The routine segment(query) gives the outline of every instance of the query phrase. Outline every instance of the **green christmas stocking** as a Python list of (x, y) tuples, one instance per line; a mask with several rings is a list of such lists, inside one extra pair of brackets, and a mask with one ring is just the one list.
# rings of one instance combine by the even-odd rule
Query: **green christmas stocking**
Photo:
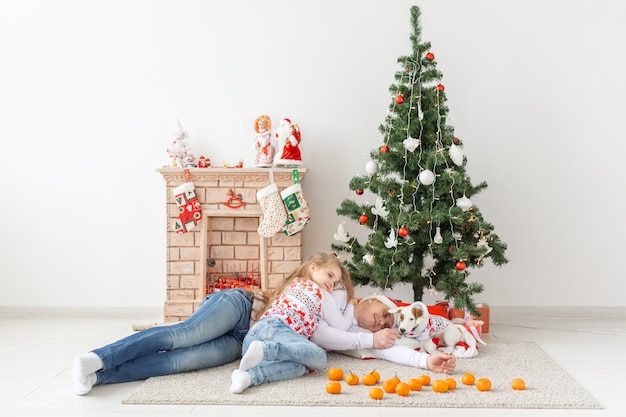
[(300, 183), (297, 183), (281, 191), (281, 196), (287, 211), (287, 220), (283, 227), (283, 231), (287, 236), (292, 236), (300, 232), (310, 221), (310, 211)]

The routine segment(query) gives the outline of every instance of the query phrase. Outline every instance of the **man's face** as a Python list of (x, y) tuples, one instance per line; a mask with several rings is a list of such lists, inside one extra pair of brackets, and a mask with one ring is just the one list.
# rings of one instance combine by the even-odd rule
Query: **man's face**
[(374, 298), (371, 298), (359, 303), (355, 305), (354, 312), (355, 319), (360, 327), (367, 329), (373, 332), (386, 328), (392, 327), (394, 319), (393, 314), (388, 312), (389, 308), (383, 303)]

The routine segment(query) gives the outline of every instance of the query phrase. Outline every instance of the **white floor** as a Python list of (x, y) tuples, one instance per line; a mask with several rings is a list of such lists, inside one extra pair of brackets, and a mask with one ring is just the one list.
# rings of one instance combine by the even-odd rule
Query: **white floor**
[(392, 416), (444, 416), (448, 417), (501, 416), (626, 416), (626, 359), (623, 353), (626, 347), (626, 308), (491, 308), (492, 321), (489, 338), (532, 340), (536, 342), (587, 389), (605, 408), (601, 410), (466, 409), (381, 408), (265, 407), (201, 406), (154, 406), (126, 405), (120, 404), (140, 382), (95, 387), (88, 395), (81, 397), (72, 394), (69, 376), (71, 362), (74, 356), (122, 337), (132, 332), (131, 325), (161, 322), (160, 311), (115, 310), (99, 311), (54, 310), (28, 311), (0, 307), (0, 416), (22, 417), (31, 416), (103, 416), (158, 415), (176, 416), (199, 415), (223, 416), (228, 414), (235, 415), (309, 416), (334, 415), (345, 417)]

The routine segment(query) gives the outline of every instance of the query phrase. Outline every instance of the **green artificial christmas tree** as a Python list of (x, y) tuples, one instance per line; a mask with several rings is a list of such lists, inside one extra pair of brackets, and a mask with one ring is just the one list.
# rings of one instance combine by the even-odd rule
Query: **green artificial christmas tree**
[[(396, 283), (412, 283), (415, 302), (421, 299), (424, 291), (440, 291), (458, 308), (465, 308), (477, 314), (473, 296), (483, 291), (483, 284), (468, 282), (469, 268), (482, 266), (486, 257), (491, 259), (494, 264), (499, 266), (509, 261), (505, 257), (506, 246), (493, 231), (493, 226), (484, 220), (480, 210), (472, 202), (472, 197), (488, 186), (484, 181), (474, 186), (465, 170), (466, 161), (461, 142), (447, 122), (446, 94), (430, 43), (421, 41), (420, 10), (416, 5), (411, 10), (413, 54), (397, 58), (401, 68), (395, 75), (396, 83), (390, 87), (392, 98), (388, 114), (379, 129), (384, 143), (370, 152), (371, 159), (365, 166), (366, 174), (353, 177), (348, 186), (355, 196), (343, 200), (337, 213), (359, 223), (357, 237), (347, 233), (341, 223), (331, 249), (348, 254), (347, 265), (356, 283), (390, 290)], [(374, 205), (365, 200), (375, 197)]]

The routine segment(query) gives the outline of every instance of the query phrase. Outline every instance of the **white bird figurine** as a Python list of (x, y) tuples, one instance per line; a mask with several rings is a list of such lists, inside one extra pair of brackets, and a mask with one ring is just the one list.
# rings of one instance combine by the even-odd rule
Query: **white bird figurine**
[(374, 260), (374, 256), (371, 254), (369, 253), (365, 255), (362, 258), (364, 262), (370, 265), (373, 265)]
[(345, 243), (347, 243), (350, 239), (347, 233), (344, 228), (343, 223), (338, 224), (337, 232), (333, 236), (335, 240), (341, 241)]
[(389, 213), (389, 211), (385, 208), (384, 203), (381, 197), (379, 195), (376, 200), (375, 205), (376, 206), (371, 209), (371, 212), (375, 215), (377, 215), (385, 219)]
[(393, 247), (396, 247), (398, 243), (398, 241), (396, 237), (394, 229), (391, 229), (389, 233), (389, 236), (385, 243), (384, 242), (385, 247), (389, 249)]
[(416, 138), (409, 137), (403, 141), (404, 148), (410, 152), (414, 152), (417, 147), (420, 146), (421, 142), (419, 139), (414, 139)]

